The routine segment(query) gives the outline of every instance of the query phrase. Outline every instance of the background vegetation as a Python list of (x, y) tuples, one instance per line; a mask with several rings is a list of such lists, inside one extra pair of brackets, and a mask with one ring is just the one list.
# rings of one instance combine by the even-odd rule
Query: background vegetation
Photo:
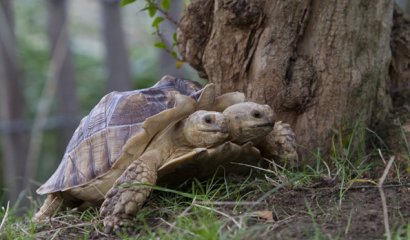
[[(0, 207), (0, 220), (7, 219), (6, 225), (0, 224), (0, 238), (18, 239), (33, 238), (97, 238), (130, 237), (172, 239), (251, 239), (283, 238), (342, 239), (378, 238), (384, 234), (386, 219), (377, 186), (385, 181), (380, 178), (388, 163), (388, 156), (398, 154), (387, 147), (382, 139), (371, 130), (359, 125), (352, 126), (348, 134), (336, 129), (329, 158), (323, 159), (319, 152), (311, 151), (316, 157), (315, 163), (302, 169), (292, 170), (278, 166), (271, 170), (254, 169), (250, 175), (242, 178), (213, 179), (203, 182), (194, 181), (186, 183), (176, 190), (157, 188), (146, 205), (135, 218), (135, 225), (129, 231), (113, 235), (104, 235), (101, 222), (95, 209), (80, 213), (70, 211), (57, 215), (53, 221), (38, 225), (29, 220), (41, 201), (32, 193), (57, 167), (69, 138), (62, 137), (64, 131), (72, 132), (82, 117), (109, 91), (141, 88), (153, 85), (165, 74), (169, 74), (200, 81), (195, 72), (187, 66), (177, 69), (178, 62), (164, 51), (155, 32), (155, 17), (150, 17), (148, 11), (142, 11), (147, 1), (138, 1), (120, 10), (122, 31), (121, 35), (115, 35), (110, 47), (119, 52), (122, 36), (127, 48), (126, 54), (115, 55), (127, 63), (115, 67), (106, 60), (115, 56), (107, 56), (107, 21), (115, 22), (115, 17), (103, 9), (113, 7), (116, 0), (46, 0), (42, 1), (20, 0), (0, 0), (0, 8), (11, 1), (14, 23), (15, 43), (21, 77), (7, 79), (0, 73), (0, 88), (7, 89), (6, 82), (21, 81), (22, 98), (13, 92), (10, 99), (0, 98), (0, 102), (11, 101), (9, 109), (24, 106), (20, 115), (15, 118), (9, 118), (3, 108), (0, 120), (0, 172)], [(75, 87), (75, 98), (62, 98), (68, 102), (74, 102), (75, 114), (63, 117), (59, 103), (60, 89), (50, 98), (45, 98), (51, 105), (43, 123), (37, 124), (36, 117), (41, 111), (52, 64), (53, 48), (48, 33), (50, 26), (50, 11), (46, 4), (53, 2), (66, 2), (67, 23), (74, 78), (70, 78)], [(392, 164), (386, 185), (391, 235), (395, 239), (410, 239), (410, 226), (408, 163), (404, 161)], [(33, 128), (38, 128), (43, 137), (33, 140), (41, 147), (29, 181), (18, 188), (9, 187), (10, 181), (19, 181), (27, 176), (14, 174), (10, 180), (7, 164), (16, 160), (7, 158), (6, 151), (26, 151), (23, 145), (17, 145), (14, 150), (4, 143), (17, 133), (22, 133), (27, 141), (33, 134)], [(165, 37), (171, 44), (175, 26), (165, 20), (160, 25)], [(410, 148), (404, 130), (396, 143), (408, 150), (400, 158), (409, 160)], [(170, 13), (178, 20), (185, 1), (172, 1)], [(110, 77), (111, 67), (129, 72), (129, 77), (125, 76), (125, 81)], [(410, 2), (398, 1), (410, 14)], [(370, 149), (363, 153), (364, 147), (352, 142), (353, 138)], [(19, 217), (20, 210), (28, 210), (28, 214)], [(12, 125), (18, 127), (17, 131), (10, 131)], [(0, 50), (0, 60), (5, 52)], [(16, 167), (27, 168), (19, 163)], [(118, 89), (113, 89), (112, 81)], [(10, 200), (10, 208), (5, 206)]]
[[(57, 101), (59, 92), (50, 100), (52, 104), (50, 113), (46, 116), (47, 120), (40, 128), (45, 133), (38, 159), (39, 166), (34, 166), (37, 170), (30, 187), (35, 189), (38, 185), (49, 177), (59, 163), (68, 139), (59, 139), (59, 133), (65, 128), (69, 128), (71, 132), (81, 119), (104, 95), (113, 90), (125, 90), (119, 81), (116, 89), (108, 89), (108, 82), (117, 80), (109, 78), (109, 72), (106, 60), (112, 56), (106, 56), (106, 46), (103, 34), (104, 28), (103, 19), (112, 17), (102, 15), (103, 4), (113, 5), (108, 1), (85, 1), (74, 0), (66, 1), (67, 23), (70, 44), (69, 49), (72, 55), (73, 71), (75, 90), (74, 99), (69, 98), (64, 100), (76, 102), (77, 113), (69, 119), (61, 119)], [(21, 89), (24, 95), (23, 99), (13, 99), (17, 102), (26, 102), (23, 115), (18, 120), (22, 122), (21, 130), (28, 134), (33, 129), (34, 119), (39, 110), (39, 105), (50, 69), (52, 53), (51, 44), (47, 35), (50, 26), (50, 20), (48, 16), (47, 1), (16, 0), (12, 2), (12, 12), (14, 12), (14, 28), (16, 39), (16, 47), (21, 75)], [(129, 66), (130, 75), (127, 89), (134, 89), (147, 87), (156, 83), (163, 75), (168, 74), (194, 79), (199, 79), (186, 65), (181, 68), (176, 68), (176, 60), (162, 49), (154, 47), (154, 43), (159, 41), (147, 12), (141, 11), (146, 4), (142, 1), (121, 10), (121, 28), (123, 36), (116, 36), (113, 43), (115, 51), (117, 40), (125, 39), (127, 50), (126, 55), (121, 56)], [(4, 204), (9, 189), (5, 182), (6, 174), (0, 174), (0, 198)], [(176, 27), (168, 23), (164, 23), (161, 30), (167, 39), (171, 39)], [(4, 118), (0, 125), (0, 135), (7, 139), (7, 123)], [(175, 4), (173, 12), (178, 19), (183, 2)], [(4, 173), (4, 162), (14, 160), (6, 159), (4, 153), (0, 157), (0, 170)], [(12, 78), (7, 81), (18, 81)], [(118, 2), (114, 6), (119, 9)], [(0, 151), (4, 151), (4, 145)]]

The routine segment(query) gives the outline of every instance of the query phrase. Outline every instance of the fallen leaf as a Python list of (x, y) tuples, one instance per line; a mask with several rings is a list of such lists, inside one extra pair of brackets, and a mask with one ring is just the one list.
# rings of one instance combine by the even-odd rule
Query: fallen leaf
[(272, 211), (264, 210), (260, 211), (256, 211), (251, 214), (251, 216), (257, 217), (262, 219), (266, 221), (267, 222), (275, 222), (274, 218), (273, 220), (273, 215)]
[(404, 129), (406, 133), (410, 133), (410, 124), (407, 124), (403, 126), (403, 130)]

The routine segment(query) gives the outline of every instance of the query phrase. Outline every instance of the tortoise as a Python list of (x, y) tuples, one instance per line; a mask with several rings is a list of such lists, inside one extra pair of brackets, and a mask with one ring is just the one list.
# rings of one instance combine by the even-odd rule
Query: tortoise
[[(259, 104), (252, 102), (245, 102), (244, 94), (236, 92), (223, 94), (220, 101), (214, 101), (214, 105), (208, 103), (207, 109), (223, 112), (229, 121), (230, 135), (230, 139), (231, 143), (224, 146), (220, 146), (218, 150), (211, 150), (216, 153), (228, 148), (231, 151), (222, 151), (226, 153), (237, 154), (242, 158), (219, 157), (222, 162), (230, 159), (231, 162), (242, 163), (247, 163), (252, 165), (256, 165), (261, 157), (274, 160), (283, 163), (288, 163), (292, 166), (298, 165), (298, 155), (296, 149), (296, 138), (294, 133), (289, 124), (280, 121), (276, 121), (274, 112), (269, 105)], [(189, 94), (199, 96), (200, 90), (203, 87), (198, 83), (186, 80), (178, 84), (173, 83), (178, 80), (168, 75), (162, 78), (156, 85), (172, 85), (176, 89), (183, 89), (185, 85), (193, 86), (191, 92), (183, 91), (178, 91), (182, 94)], [(198, 166), (195, 167), (202, 170), (201, 175), (209, 177), (204, 170), (206, 166), (198, 167), (204, 163), (212, 173), (215, 166), (219, 165), (219, 161), (214, 160), (210, 161), (200, 161), (197, 159)], [(249, 172), (243, 167), (230, 165), (229, 169), (225, 169), (229, 173), (241, 174)], [(192, 171), (184, 170), (184, 164), (194, 165), (194, 162), (184, 161), (173, 166), (170, 168), (179, 168), (183, 171), (187, 171), (191, 173), (198, 173), (198, 171)], [(249, 142), (246, 147), (242, 149), (240, 154), (232, 149), (239, 149), (238, 147), (231, 144), (243, 145)], [(274, 124), (273, 132), (270, 126), (267, 129), (263, 124), (271, 124), (272, 120)], [(180, 180), (186, 180), (178, 174), (175, 179)], [(169, 178), (165, 176), (163, 181), (159, 178), (163, 182), (169, 182)], [(258, 149), (250, 150), (251, 144)], [(165, 164), (160, 171), (162, 176), (161, 170), (170, 171), (165, 169)], [(256, 154), (258, 150), (261, 156), (258, 158)], [(218, 157), (216, 154), (212, 154), (213, 157)], [(206, 156), (211, 153), (204, 153)], [(226, 106), (230, 108), (225, 110)], [(265, 120), (265, 123), (260, 122)], [(199, 178), (199, 175), (194, 176)], [(243, 151), (248, 153), (247, 155)]]
[[(242, 102), (230, 106), (223, 111), (223, 115), (227, 118), (230, 137), (227, 142), (214, 148), (205, 150), (198, 154), (196, 158), (189, 161), (175, 161), (169, 162), (161, 166), (158, 171), (158, 185), (174, 186), (190, 178), (207, 179), (213, 176), (217, 173), (222, 174), (231, 174), (242, 175), (248, 173), (252, 166), (260, 165), (262, 158), (273, 158), (278, 161), (286, 161), (292, 163), (297, 162), (298, 158), (296, 150), (296, 140), (293, 132), (289, 125), (280, 121), (275, 122), (275, 117), (273, 109), (267, 105), (258, 104), (253, 102)], [(222, 168), (224, 171), (217, 171)]]
[[(212, 110), (221, 112), (225, 110), (224, 114), (230, 123), (230, 141), (240, 145), (250, 141), (260, 150), (263, 157), (268, 158), (273, 158), (277, 161), (290, 163), (293, 167), (298, 164), (298, 157), (296, 149), (296, 138), (294, 133), (289, 124), (274, 120), (274, 126), (273, 131), (269, 130), (265, 131), (255, 130), (261, 126), (253, 126), (259, 123), (258, 118), (261, 118), (272, 115), (276, 118), (273, 110), (269, 105), (259, 104), (252, 102), (245, 102), (245, 97), (243, 93), (235, 92), (226, 93), (216, 99), (213, 104), (207, 103), (202, 105), (209, 104), (205, 108)], [(199, 83), (166, 75), (154, 86), (168, 85), (168, 89), (173, 89), (184, 95), (192, 95), (196, 100), (199, 96), (203, 87)], [(251, 140), (246, 135), (246, 134), (251, 135)]]
[[(166, 76), (151, 88), (147, 89), (120, 93), (115, 92), (105, 96), (81, 122), (68, 146), (62, 161), (57, 170), (47, 182), (36, 191), (40, 194), (48, 194), (46, 201), (34, 218), (38, 221), (49, 216), (58, 209), (60, 205), (69, 206), (78, 206), (83, 202), (99, 205), (105, 200), (101, 208), (101, 215), (105, 217), (104, 223), (108, 230), (118, 226), (122, 219), (126, 219), (139, 208), (143, 201), (147, 197), (149, 190), (140, 190), (145, 194), (135, 194), (127, 193), (126, 200), (135, 197), (139, 199), (131, 202), (126, 214), (127, 204), (123, 201), (113, 210), (113, 201), (106, 200), (120, 197), (119, 185), (129, 180), (121, 175), (127, 168), (138, 169), (139, 164), (132, 164), (134, 159), (144, 156), (148, 149), (166, 152), (169, 147), (162, 147), (158, 136), (177, 136), (168, 133), (187, 120), (180, 120), (198, 109), (209, 109), (220, 111), (233, 104), (245, 101), (242, 93), (229, 93), (215, 98), (213, 85), (208, 85), (202, 88), (198, 83)], [(208, 175), (218, 166), (218, 162), (224, 163), (228, 159), (236, 159), (240, 156), (247, 161), (253, 161), (259, 157), (259, 150), (248, 143), (242, 146), (227, 142), (215, 148), (209, 148), (211, 144), (203, 147), (193, 144), (178, 148), (178, 154), (175, 154), (163, 161), (163, 166), (183, 165), (190, 162), (197, 164), (199, 159), (201, 164), (209, 162), (208, 168), (204, 168), (203, 175)], [(231, 139), (240, 143), (239, 135)], [(126, 171), (133, 175), (140, 176), (132, 171)], [(192, 98), (181, 96), (189, 94)], [(250, 107), (248, 112), (255, 113)], [(177, 179), (185, 179), (180, 176), (176, 176)], [(243, 136), (245, 141), (251, 141)], [(159, 175), (160, 179), (168, 179), (163, 177)], [(212, 112), (208, 114), (218, 115)], [(168, 164), (174, 162), (178, 164)], [(206, 114), (202, 112), (197, 114)]]
[[(130, 194), (127, 190), (126, 199), (138, 199), (129, 204), (135, 207), (124, 204), (120, 211), (118, 206), (113, 210), (113, 199), (123, 195), (118, 189), (120, 183), (140, 178), (149, 182), (155, 179), (156, 169), (164, 162), (191, 158), (196, 154), (211, 146), (220, 143), (228, 137), (227, 129), (223, 127), (209, 129), (200, 124), (203, 119), (211, 127), (215, 124), (225, 125), (223, 114), (216, 112), (195, 111), (200, 109), (209, 108), (220, 110), (233, 103), (243, 101), (243, 94), (237, 93), (229, 93), (216, 98), (214, 86), (210, 83), (201, 89), (199, 85), (190, 81), (166, 76), (151, 88), (126, 92), (114, 92), (105, 96), (80, 123), (68, 145), (60, 165), (50, 179), (37, 190), (37, 194), (48, 194), (47, 198), (40, 210), (35, 214), (34, 219), (38, 221), (47, 218), (62, 206), (75, 207), (87, 202), (98, 206), (103, 202), (101, 213), (105, 218), (104, 225), (109, 229), (117, 226), (121, 219), (136, 211), (150, 191), (144, 189), (141, 194)], [(154, 149), (164, 152), (175, 150), (173, 154), (166, 157), (161, 154), (152, 154)], [(140, 159), (152, 159), (159, 156), (162, 160), (148, 160), (159, 163), (154, 167)], [(148, 180), (147, 173), (139, 171), (146, 166), (153, 172)], [(194, 136), (201, 136), (201, 131), (209, 137), (202, 136), (196, 143)], [(190, 137), (185, 132), (190, 132), (194, 135)], [(216, 138), (212, 136), (218, 135), (218, 131), (222, 135)], [(128, 212), (124, 215), (124, 208)]]

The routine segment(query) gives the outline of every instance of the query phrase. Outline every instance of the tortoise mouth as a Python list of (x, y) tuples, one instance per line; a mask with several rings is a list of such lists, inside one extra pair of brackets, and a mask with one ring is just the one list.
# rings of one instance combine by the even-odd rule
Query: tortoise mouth
[(265, 123), (264, 123), (253, 125), (252, 128), (258, 128), (269, 127), (273, 127), (274, 125), (273, 123), (269, 122)]
[(204, 132), (219, 133), (228, 133), (228, 129), (224, 128), (216, 128), (212, 129), (201, 129), (200, 131)]

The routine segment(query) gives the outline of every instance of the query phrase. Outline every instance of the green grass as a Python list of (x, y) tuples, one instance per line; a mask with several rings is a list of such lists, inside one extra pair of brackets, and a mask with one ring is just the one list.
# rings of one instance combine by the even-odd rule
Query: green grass
[[(266, 239), (284, 236), (283, 239), (291, 238), (293, 230), (298, 238), (311, 239), (340, 239), (351, 237), (358, 232), (356, 215), (361, 215), (352, 196), (362, 185), (374, 195), (373, 201), (377, 202), (378, 192), (371, 190), (380, 175), (380, 171), (375, 175), (374, 170), (383, 165), (377, 149), (364, 152), (352, 142), (358, 132), (367, 130), (358, 128), (346, 135), (340, 134), (333, 139), (333, 148), (330, 158), (324, 159), (319, 152), (315, 152), (316, 159), (312, 165), (301, 168), (293, 169), (275, 165), (269, 169), (254, 168), (249, 176), (241, 177), (212, 178), (206, 181), (188, 181), (176, 188), (153, 187), (154, 191), (143, 208), (138, 213), (133, 220), (133, 224), (122, 232), (117, 232), (116, 236), (122, 239)], [(57, 214), (51, 222), (37, 224), (30, 220), (40, 203), (33, 201), (30, 211), (24, 216), (16, 216), (16, 209), (10, 208), (5, 223), (0, 231), (0, 239), (45, 239), (67, 237), (78, 239), (88, 239), (92, 237), (116, 237), (103, 233), (102, 221), (98, 215), (98, 210), (92, 209), (82, 212), (68, 211)], [(401, 209), (395, 210), (391, 206), (392, 216), (392, 239), (410, 239), (410, 226), (408, 222), (409, 213)], [(340, 229), (336, 231), (325, 227), (334, 223)], [(259, 212), (272, 213), (273, 220), (265, 217)], [(5, 218), (6, 209), (0, 209), (0, 219)], [(398, 182), (405, 182), (405, 179), (389, 179)], [(383, 216), (378, 215), (377, 220), (382, 222)], [(383, 148), (382, 154), (388, 155)], [(368, 217), (365, 212), (362, 218)]]
[[(211, 179), (204, 182), (194, 181), (185, 183), (176, 190), (158, 187), (154, 187), (155, 191), (151, 196), (145, 207), (140, 210), (134, 220), (135, 224), (130, 231), (137, 234), (131, 238), (137, 237), (141, 239), (152, 239), (158, 237), (162, 239), (234, 239), (248, 233), (248, 228), (255, 230), (259, 226), (249, 226), (248, 221), (255, 218), (249, 214), (260, 206), (264, 206), (264, 200), (274, 192), (271, 184), (256, 174), (252, 174), (245, 178), (224, 179), (226, 178)], [(70, 229), (74, 230), (80, 227), (82, 231), (77, 231), (78, 236), (87, 239), (93, 231), (104, 231), (101, 222), (95, 209), (88, 210), (82, 213), (77, 213), (69, 211), (58, 214), (54, 219), (58, 226), (51, 229), (47, 228), (48, 223), (42, 224), (33, 223), (30, 219), (39, 204), (33, 203), (33, 207), (26, 216), (16, 216), (11, 208), (6, 222), (0, 236), (9, 239), (21, 239), (34, 238), (37, 231), (37, 236), (57, 236), (63, 231)], [(126, 239), (129, 233), (119, 233), (120, 237)], [(0, 218), (4, 217), (5, 210), (1, 209)]]

